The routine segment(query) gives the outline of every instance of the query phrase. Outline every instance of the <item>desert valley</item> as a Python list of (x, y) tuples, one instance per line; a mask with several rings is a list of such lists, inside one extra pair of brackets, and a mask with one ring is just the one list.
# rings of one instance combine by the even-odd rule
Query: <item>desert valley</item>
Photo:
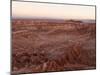
[(90, 69), (95, 69), (96, 67), (96, 23), (88, 22), (84, 22), (80, 20), (65, 20), (39, 19), (12, 19), (12, 72), (13, 74), (20, 73), (44, 72), (63, 71), (81, 70)]

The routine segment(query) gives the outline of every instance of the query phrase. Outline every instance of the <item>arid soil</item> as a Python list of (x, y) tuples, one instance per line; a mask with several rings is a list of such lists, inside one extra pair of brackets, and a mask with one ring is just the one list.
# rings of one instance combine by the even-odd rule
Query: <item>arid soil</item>
[(68, 20), (60, 21), (54, 20), (56, 21), (46, 20), (40, 20), (36, 19), (30, 20), (24, 19), (26, 20), (20, 19), (13, 19), (12, 22), (12, 72), (13, 74), (22, 73), (42, 72), (61, 71), (65, 71), (80, 70), (91, 69), (95, 69), (96, 67), (96, 27), (95, 23), (85, 23), (80, 21)]

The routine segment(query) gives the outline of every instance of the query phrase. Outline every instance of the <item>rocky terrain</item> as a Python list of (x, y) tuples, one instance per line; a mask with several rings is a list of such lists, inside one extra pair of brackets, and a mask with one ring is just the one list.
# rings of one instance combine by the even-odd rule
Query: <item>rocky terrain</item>
[(95, 69), (96, 67), (96, 24), (94, 23), (86, 23), (81, 21), (67, 20), (63, 20), (59, 21), (55, 20), (33, 19), (13, 19), (12, 22), (12, 72), (13, 74), (22, 73), (31, 73), (42, 72), (65, 71), (80, 70), (91, 69)]

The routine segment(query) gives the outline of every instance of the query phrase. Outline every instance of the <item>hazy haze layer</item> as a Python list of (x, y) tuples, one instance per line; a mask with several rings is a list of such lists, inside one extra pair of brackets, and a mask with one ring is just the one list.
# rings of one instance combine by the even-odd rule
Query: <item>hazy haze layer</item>
[(95, 19), (95, 7), (93, 6), (86, 6), (72, 5), (68, 5), (54, 4), (50, 4), (38, 3), (24, 2), (19, 2), (13, 1), (12, 4), (12, 17), (15, 18), (52, 18), (56, 19), (54, 18), (61, 19)]

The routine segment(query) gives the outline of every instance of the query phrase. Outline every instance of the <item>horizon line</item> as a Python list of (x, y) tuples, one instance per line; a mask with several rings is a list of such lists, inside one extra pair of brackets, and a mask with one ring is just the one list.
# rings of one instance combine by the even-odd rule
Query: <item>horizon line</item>
[(97, 20), (95, 19), (81, 19), (69, 18), (64, 19), (62, 18), (44, 18), (46, 17), (42, 18), (44, 17), (38, 18), (39, 17), (35, 18), (31, 17), (33, 18), (25, 17), (26, 18), (22, 17), (12, 17), (12, 19), (41, 19), (50, 20), (48, 19), (53, 20)]

